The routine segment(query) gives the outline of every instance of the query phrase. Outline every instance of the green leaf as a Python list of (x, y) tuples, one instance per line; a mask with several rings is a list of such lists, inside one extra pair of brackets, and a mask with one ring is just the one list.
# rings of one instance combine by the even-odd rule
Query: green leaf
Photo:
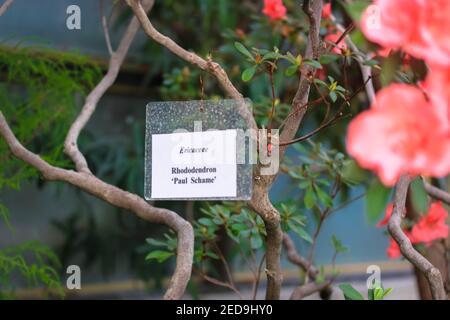
[(286, 52), (288, 53), (284, 56), (281, 57), (285, 59), (288, 61), (292, 64), (298, 66), (298, 59), (295, 57), (289, 52)]
[(288, 67), (285, 71), (285, 75), (287, 76), (291, 76), (298, 72), (298, 66), (296, 65), (292, 65)]
[(422, 212), (423, 213), (427, 211), (428, 207), (428, 196), (426, 191), (425, 190), (422, 178), (418, 177), (412, 181), (411, 185), (412, 203), (414, 207), (418, 212)]
[(246, 224), (240, 223), (235, 223), (237, 224), (232, 224), (231, 227), (234, 231), (240, 232), (241, 231), (248, 230), (249, 228)]
[(172, 256), (173, 256), (173, 253), (165, 251), (160, 250), (156, 250), (151, 252), (145, 257), (145, 260), (149, 260), (154, 259), (161, 263), (163, 262)]
[(388, 295), (393, 291), (393, 288), (389, 288), (385, 290), (384, 289), (383, 298), (384, 298)]
[(330, 99), (334, 102), (338, 101), (337, 100), (337, 96), (336, 92), (332, 91), (330, 91), (329, 94)]
[(165, 242), (158, 240), (150, 238), (148, 238), (147, 237), (146, 242), (149, 244), (154, 246), (165, 247), (167, 246), (166, 242)]
[(3, 220), (7, 227), (10, 231), (15, 231), (10, 223), (10, 217), (8, 208), (0, 203), (0, 218), (3, 219)]
[(328, 88), (328, 85), (323, 81), (317, 78), (315, 78), (314, 81), (315, 83), (321, 86)]
[(219, 258), (219, 256), (211, 251), (207, 251), (206, 253), (205, 251), (205, 255), (213, 259), (214, 259), (218, 260)]
[(217, 225), (222, 225), (224, 222), (224, 220), (220, 217), (214, 217), (212, 221)]
[(257, 67), (258, 66), (253, 66), (244, 70), (242, 74), (242, 79), (245, 83), (246, 82), (250, 81), (253, 77), (256, 71)]
[(311, 185), (305, 190), (304, 201), (305, 207), (308, 209), (310, 209), (314, 207), (316, 201), (314, 192), (312, 187)]
[(214, 225), (214, 223), (211, 219), (207, 218), (201, 218), (197, 221), (201, 224), (205, 226), (210, 226)]
[(380, 183), (378, 179), (375, 179), (373, 183), (369, 187), (366, 197), (366, 212), (369, 223), (374, 223), (379, 220), (381, 215), (386, 207), (389, 197), (391, 193), (391, 189), (384, 186)]
[(363, 296), (355, 289), (349, 284), (341, 284), (337, 287), (339, 287), (343, 293), (346, 300), (364, 300)]
[(368, 300), (375, 300), (374, 295), (374, 289), (370, 288), (369, 288), (367, 293), (368, 297)]
[(348, 248), (342, 244), (342, 242), (334, 235), (332, 235), (332, 244), (334, 248), (337, 253), (343, 253), (348, 251)]
[(321, 203), (325, 205), (327, 207), (332, 207), (333, 203), (333, 201), (331, 197), (319, 187), (315, 186), (315, 190), (318, 197)]
[(265, 54), (262, 59), (263, 61), (268, 60), (275, 60), (279, 59), (281, 55), (279, 53), (275, 52), (269, 52)]
[(309, 65), (317, 69), (322, 69), (322, 66), (319, 61), (307, 59), (306, 59), (302, 61), (304, 62), (304, 63)]
[(368, 172), (360, 167), (355, 160), (351, 159), (344, 161), (344, 164), (343, 169), (341, 173), (342, 176), (344, 181), (348, 184), (358, 184), (363, 182), (367, 180), (368, 178)]
[(244, 55), (252, 61), (254, 61), (254, 57), (253, 56), (245, 46), (239, 42), (235, 42), (234, 44), (236, 49), (242, 54)]
[(339, 59), (339, 56), (337, 55), (329, 54), (325, 54), (321, 56), (320, 55), (319, 62), (322, 64), (328, 64), (335, 61)]
[(374, 300), (382, 300), (384, 295), (384, 290), (380, 287), (375, 287), (373, 290), (373, 296)]
[(308, 242), (311, 243), (313, 242), (311, 237), (302, 226), (293, 224), (288, 222), (288, 226), (298, 235), (303, 239)]

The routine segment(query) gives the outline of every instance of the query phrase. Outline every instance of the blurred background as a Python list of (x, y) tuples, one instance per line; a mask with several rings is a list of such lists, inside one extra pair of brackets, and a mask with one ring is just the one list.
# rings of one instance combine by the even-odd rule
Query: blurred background
[[(48, 246), (60, 261), (59, 267), (55, 267), (62, 282), (67, 278), (66, 267), (72, 264), (79, 265), (82, 271), (82, 289), (68, 292), (65, 298), (158, 298), (174, 264), (173, 258), (162, 263), (144, 259), (151, 250), (147, 238), (161, 238), (167, 228), (150, 224), (67, 185), (41, 180), (34, 171), (9, 156), (4, 145), (0, 145), (0, 203), (4, 215), (9, 214), (8, 222), (0, 221), (0, 249), (19, 246), (25, 243)], [(21, 114), (13, 122), (22, 142), (54, 163), (68, 167), (72, 166), (62, 154), (64, 134), (83, 102), (85, 96), (106, 70), (109, 58), (102, 27), (99, 1), (85, 0), (17, 0), (0, 19), (0, 44), (1, 102), (6, 115)], [(223, 95), (213, 79), (179, 60), (139, 31), (116, 82), (101, 100), (96, 112), (80, 138), (80, 146), (97, 176), (126, 190), (143, 195), (145, 104), (151, 101), (189, 100), (200, 99), (200, 75), (203, 80), (205, 98), (219, 98)], [(301, 22), (275, 25), (261, 14), (262, 1), (195, 0), (189, 1), (162, 0), (157, 2), (149, 15), (155, 27), (184, 47), (193, 50), (203, 56), (210, 54), (223, 65), (234, 83), (253, 101), (259, 123), (263, 125), (270, 106), (270, 88), (264, 75), (245, 85), (239, 77), (245, 63), (233, 46), (235, 40), (258, 47), (302, 50), (305, 39), (297, 35), (306, 22), (299, 9), (293, 15)], [(334, 250), (329, 238), (335, 235), (349, 250), (337, 257), (338, 282), (349, 282), (365, 291), (368, 265), (380, 266), (384, 287), (394, 287), (391, 298), (410, 299), (417, 298), (413, 271), (405, 261), (387, 259), (386, 252), (389, 243), (384, 230), (373, 226), (382, 217), (390, 190), (379, 190), (377, 199), (366, 199), (367, 189), (378, 190), (368, 178), (364, 183), (347, 189), (340, 197), (319, 235), (314, 263), (329, 270)], [(102, 10), (109, 21), (112, 44), (115, 48), (132, 14), (120, 1), (104, 1)], [(337, 125), (314, 137), (311, 144), (319, 143), (344, 152), (346, 119)], [(301, 198), (295, 182), (287, 175), (279, 178), (271, 192), (271, 199), (276, 203)], [(198, 281), (191, 283), (186, 297), (199, 298), (237, 298), (230, 292)], [(43, 298), (43, 291), (18, 275), (12, 275), (8, 284), (18, 298)], [(288, 107), (297, 79), (286, 79), (281, 71), (275, 74), (275, 86), (280, 110)], [(197, 202), (165, 201), (154, 205), (173, 209), (181, 215), (201, 216), (200, 209), (209, 204)], [(237, 286), (245, 293), (250, 291), (251, 274), (238, 257), (230, 256)], [(286, 285), (282, 295), (287, 298), (301, 273), (283, 257)], [(67, 6), (77, 4), (81, 10), (81, 30), (67, 30)], [(307, 115), (303, 130), (314, 128), (320, 119), (320, 112)], [(356, 87), (361, 82), (357, 66), (349, 69), (350, 82)], [(309, 244), (297, 236), (294, 240), (299, 251), (306, 254)], [(305, 211), (307, 232), (312, 233), (314, 226), (312, 214)], [(362, 93), (354, 102), (356, 110), (368, 106)], [(287, 155), (292, 158), (298, 157), (299, 151), (291, 147)], [(337, 77), (340, 70), (331, 66), (327, 73)], [(296, 8), (294, 1), (284, 1), (289, 8)], [(46, 77), (46, 82), (32, 80), (42, 76)], [(338, 291), (333, 298), (343, 298)]]

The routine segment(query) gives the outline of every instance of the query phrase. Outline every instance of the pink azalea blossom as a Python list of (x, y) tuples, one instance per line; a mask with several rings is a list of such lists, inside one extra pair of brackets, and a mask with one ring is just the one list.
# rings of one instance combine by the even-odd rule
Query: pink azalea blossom
[(369, 40), (379, 44), (384, 47), (388, 48), (401, 49), (414, 56), (436, 64), (446, 65), (450, 65), (450, 33), (446, 31), (450, 30), (450, 1), (446, 0), (374, 0), (372, 5), (367, 8), (362, 15), (361, 24), (361, 28), (364, 34)]
[(397, 243), (393, 238), (390, 238), (390, 244), (386, 251), (387, 256), (392, 259), (395, 259), (401, 257), (401, 253), (400, 248)]
[[(394, 259), (401, 257), (401, 251), (399, 246), (395, 240), (391, 237), (390, 240), (390, 244), (386, 251), (387, 255), (389, 258)], [(418, 242), (414, 237), (414, 236), (411, 232), (407, 230), (403, 230), (404, 233), (408, 238), (412, 244), (416, 244)]]
[(379, 222), (378, 222), (376, 226), (378, 227), (382, 227), (388, 224), (388, 223), (393, 211), (393, 203), (389, 203), (386, 209), (385, 213), (385, 217)]
[[(336, 43), (342, 35), (342, 32), (337, 31), (337, 32), (329, 34), (325, 36), (325, 40), (330, 42), (331, 43)], [(341, 54), (342, 52), (342, 50), (347, 49), (347, 44), (345, 43), (345, 39), (341, 39), (341, 40), (337, 45), (333, 47), (332, 52), (336, 53), (337, 54)]]
[(447, 239), (449, 232), (449, 228), (446, 221), (448, 214), (446, 210), (442, 206), (441, 202), (434, 202), (430, 207), (428, 213), (422, 217), (418, 223), (413, 226), (411, 233), (416, 242), (422, 242), (429, 243), (434, 240), (441, 239)]
[(363, 112), (353, 119), (348, 128), (347, 143), (347, 152), (357, 160), (361, 167), (372, 170), (378, 175), (384, 185), (393, 186), (401, 174), (421, 175), (442, 177), (450, 172), (450, 135), (443, 120), (437, 109), (429, 103), (421, 89), (405, 84), (393, 84), (378, 92), (375, 101), (369, 110)]
[(426, 90), (428, 94), (429, 98), (433, 104), (437, 109), (443, 120), (445, 120), (447, 124), (447, 127), (450, 131), (450, 67), (445, 68), (441, 66), (431, 65), (430, 70), (423, 85), (424, 90)]
[(262, 12), (272, 20), (278, 20), (284, 18), (286, 14), (286, 8), (283, 3), (282, 0), (264, 0), (264, 7)]
[(331, 3), (328, 3), (324, 5), (322, 9), (322, 18), (325, 19), (329, 19), (331, 17), (332, 13)]

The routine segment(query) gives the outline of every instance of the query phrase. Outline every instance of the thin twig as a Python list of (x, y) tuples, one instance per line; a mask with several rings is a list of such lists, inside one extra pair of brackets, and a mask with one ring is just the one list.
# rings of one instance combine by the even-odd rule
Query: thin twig
[(291, 300), (300, 300), (310, 295), (328, 288), (334, 281), (336, 277), (337, 276), (334, 276), (329, 279), (321, 283), (311, 282), (305, 284), (301, 286), (296, 287), (292, 293), (290, 299)]
[[(140, 26), (139, 21), (136, 17), (133, 17), (126, 30), (115, 53), (110, 58), (108, 70), (104, 77), (102, 79), (90, 93), (87, 97), (80, 113), (72, 124), (66, 137), (64, 145), (64, 152), (71, 158), (79, 172), (91, 173), (84, 155), (79, 150), (77, 141), (81, 132), (88, 122), (95, 111), (99, 101), (115, 81), (131, 44)], [(145, 13), (153, 6), (154, 0), (144, 0), (142, 9)]]
[(345, 36), (346, 42), (350, 48), (356, 55), (356, 59), (360, 67), (362, 78), (366, 82), (365, 86), (365, 90), (370, 103), (373, 103), (375, 100), (375, 91), (372, 78), (372, 71), (371, 67), (364, 64), (364, 59), (368, 58), (367, 54), (362, 53), (347, 34), (348, 27), (346, 28), (337, 22), (336, 18), (331, 14), (331, 19), (335, 24), (338, 30), (342, 32)]
[[(321, 211), (320, 217), (317, 226), (312, 238), (312, 242), (310, 250), (308, 255), (307, 262), (307, 266), (308, 266), (305, 279), (305, 284), (308, 282), (309, 278), (310, 271), (313, 265), (313, 261), (318, 237), (320, 233), (322, 226), (324, 222), (329, 216), (332, 207), (327, 207)], [(340, 189), (341, 185), (340, 177), (337, 175), (335, 182), (331, 188), (330, 197), (333, 201), (338, 193)]]
[(257, 295), (258, 290), (261, 276), (262, 267), (265, 260), (265, 254), (263, 254), (263, 255), (258, 266), (258, 268), (256, 274), (256, 278), (253, 287), (252, 300), (255, 300)]
[[(348, 114), (343, 115), (342, 111), (345, 106), (361, 91), (363, 90), (366, 84), (369, 79), (365, 83), (352, 94), (349, 98), (342, 102), (338, 110), (332, 118), (325, 122), (323, 121), (321, 125), (310, 132), (304, 135), (289, 141), (280, 141), (279, 146), (286, 146), (306, 140), (310, 138), (322, 130), (332, 125), (342, 118), (348, 116)], [(321, 100), (321, 98), (318, 99)]]
[(14, 0), (5, 0), (5, 2), (1, 5), (0, 10), (0, 16), (1, 16), (7, 11), (8, 7), (12, 4)]
[(310, 265), (310, 264), (307, 259), (306, 259), (299, 254), (296, 249), (293, 241), (290, 236), (286, 233), (284, 233), (283, 236), (283, 243), (286, 250), (288, 260), (299, 267), (304, 271), (309, 273), (309, 277), (314, 280), (319, 273), (319, 270), (314, 266)]
[[(271, 91), (271, 112), (269, 118), (268, 132), (270, 133), (272, 128), (273, 119), (275, 114), (275, 99), (276, 101), (275, 94), (275, 85), (274, 81), (273, 72), (274, 70), (272, 65), (270, 65), (268, 66), (269, 70), (268, 72), (269, 74), (270, 85)], [(270, 143), (270, 141), (267, 142)]]
[(423, 178), (423, 182), (425, 190), (428, 194), (431, 197), (437, 200), (439, 200), (447, 204), (448, 205), (450, 205), (450, 193), (447, 192), (434, 186), (428, 182), (424, 179)]
[[(217, 254), (218, 254), (219, 258), (224, 266), (227, 277), (229, 282), (232, 287), (236, 288), (231, 271), (228, 263), (226, 259), (221, 250), (215, 241), (212, 242), (212, 243)], [(236, 291), (238, 291), (237, 288)]]
[[(149, 19), (146, 12), (143, 7), (140, 0), (126, 0), (128, 4), (132, 9), (135, 15), (139, 20), (146, 34), (152, 39), (167, 49), (180, 58), (194, 65), (204, 71), (208, 72), (214, 76), (226, 94), (230, 97), (239, 101), (243, 101), (243, 97), (242, 95), (231, 82), (227, 74), (222, 67), (209, 56), (206, 60), (193, 52), (188, 51), (180, 46), (170, 38), (160, 33), (153, 25)], [(256, 122), (251, 112), (246, 107), (246, 103), (237, 104), (241, 115), (245, 120), (250, 128), (257, 129)]]
[(210, 276), (209, 276), (202, 271), (197, 271), (198, 274), (204, 279), (212, 284), (219, 286), (221, 286), (227, 288), (231, 290), (238, 295), (240, 299), (244, 299), (243, 298), (241, 294), (234, 286), (229, 283), (219, 280)]
[(109, 31), (108, 22), (105, 15), (104, 14), (104, 0), (100, 0), (99, 4), (100, 6), (100, 13), (103, 30), (104, 35), (107, 48), (110, 56), (112, 56), (114, 52), (111, 44)]

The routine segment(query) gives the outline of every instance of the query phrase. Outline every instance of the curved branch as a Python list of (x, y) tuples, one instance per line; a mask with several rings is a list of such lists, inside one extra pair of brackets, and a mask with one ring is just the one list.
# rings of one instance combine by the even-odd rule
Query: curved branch
[[(108, 89), (112, 86), (116, 79), (120, 70), (122, 64), (140, 25), (137, 18), (133, 17), (124, 34), (116, 51), (112, 53), (109, 62), (108, 71), (102, 79), (90, 93), (87, 97), (80, 113), (72, 124), (64, 143), (64, 152), (71, 158), (79, 172), (91, 173), (84, 155), (80, 151), (77, 142), (79, 135), (95, 111), (98, 103)], [(143, 0), (143, 6), (142, 10), (150, 10), (154, 2), (153, 0)]]
[(434, 186), (427, 182), (428, 181), (423, 180), (424, 187), (429, 196), (437, 200), (439, 200), (447, 204), (448, 205), (450, 205), (450, 193), (447, 192)]
[(319, 270), (314, 266), (309, 263), (307, 259), (298, 254), (293, 241), (287, 233), (283, 233), (283, 243), (286, 250), (288, 260), (302, 269), (303, 271), (308, 272), (309, 277), (314, 280), (317, 276), (319, 274)]
[(411, 177), (404, 175), (400, 177), (400, 178), (397, 184), (394, 199), (394, 208), (388, 224), (388, 231), (397, 243), (403, 256), (419, 270), (422, 272), (427, 279), (429, 284), (433, 299), (438, 300), (446, 300), (447, 298), (444, 288), (440, 271), (436, 268), (412, 246), (411, 242), (402, 229), (401, 224), (403, 213), (405, 209), (408, 188), (411, 182)]
[(290, 297), (290, 300), (300, 300), (310, 295), (320, 291), (325, 290), (330, 287), (330, 286), (333, 282), (335, 279), (335, 277), (332, 277), (332, 278), (328, 280), (321, 283), (311, 282), (295, 288)]
[(106, 17), (104, 13), (104, 4), (103, 0), (100, 0), (100, 7), (99, 5), (100, 12), (100, 16), (103, 29), (104, 36), (106, 45), (108, 50), (109, 55), (111, 56), (113, 55), (113, 51), (112, 47), (109, 33), (108, 22)]
[[(233, 99), (239, 100), (244, 99), (242, 95), (231, 82), (228, 76), (222, 67), (216, 62), (209, 57), (205, 59), (192, 52), (188, 51), (180, 46), (170, 38), (160, 33), (153, 25), (149, 19), (146, 12), (141, 3), (141, 0), (126, 0), (128, 4), (132, 9), (135, 15), (139, 20), (144, 30), (149, 37), (167, 49), (180, 58), (211, 74), (215, 77), (226, 94)], [(241, 114), (247, 122), (251, 128), (256, 129), (257, 127), (253, 116), (251, 112), (244, 108), (245, 104), (240, 105)]]
[(178, 299), (182, 297), (190, 278), (192, 266), (193, 258), (194, 235), (192, 226), (186, 221), (174, 212), (167, 209), (152, 207), (143, 199), (136, 195), (120, 189), (112, 185), (106, 183), (89, 173), (72, 171), (56, 167), (49, 164), (37, 155), (26, 149), (17, 139), (7, 123), (3, 115), (0, 110), (0, 134), (6, 142), (13, 155), (38, 170), (42, 175), (44, 179), (52, 181), (64, 181), (113, 205), (134, 212), (137, 216), (150, 222), (164, 224), (176, 231), (178, 236), (178, 243), (176, 268), (164, 297), (167, 299)]

